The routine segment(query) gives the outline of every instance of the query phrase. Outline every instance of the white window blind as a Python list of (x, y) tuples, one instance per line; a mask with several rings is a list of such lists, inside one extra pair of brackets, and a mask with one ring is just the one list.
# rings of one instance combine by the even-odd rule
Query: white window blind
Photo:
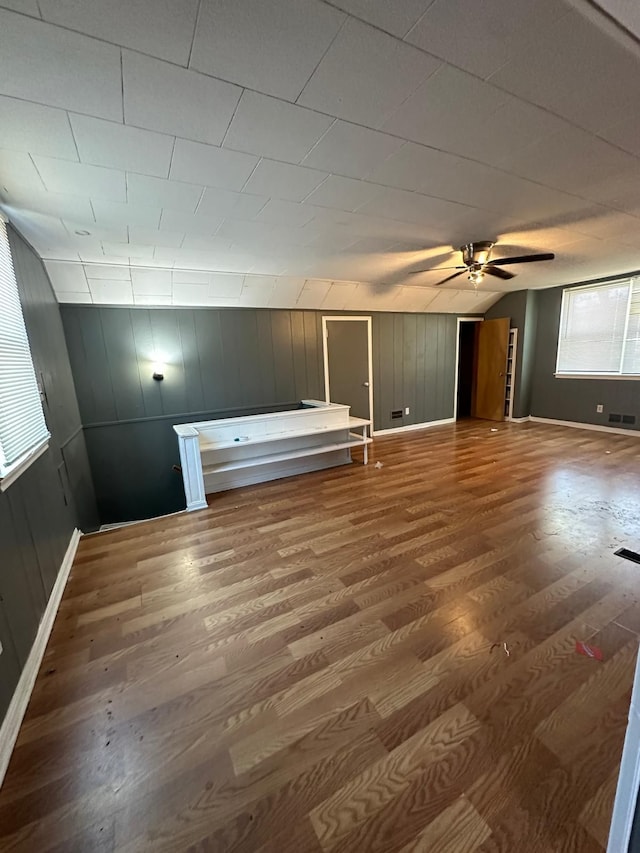
[(21, 307), (5, 222), (0, 219), (0, 478), (5, 477), (50, 437), (46, 426)]
[(631, 294), (630, 298), (628, 324), (625, 343), (622, 374), (640, 374), (640, 278), (634, 278), (632, 282)]
[(562, 374), (640, 375), (640, 278), (633, 278), (598, 285), (594, 285), (564, 290), (558, 347), (557, 373)]

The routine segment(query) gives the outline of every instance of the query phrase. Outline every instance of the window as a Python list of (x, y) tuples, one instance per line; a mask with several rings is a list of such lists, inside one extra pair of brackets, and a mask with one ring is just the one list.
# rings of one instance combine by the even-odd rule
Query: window
[(0, 488), (5, 488), (46, 448), (49, 435), (45, 421), (18, 292), (5, 221), (0, 220)]
[(640, 377), (640, 276), (601, 284), (567, 289), (563, 293), (557, 360), (557, 375), (618, 377)]

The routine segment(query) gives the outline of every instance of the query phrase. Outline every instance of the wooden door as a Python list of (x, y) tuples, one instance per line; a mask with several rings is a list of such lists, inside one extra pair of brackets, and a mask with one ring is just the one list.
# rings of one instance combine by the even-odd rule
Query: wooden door
[(510, 318), (501, 318), (477, 323), (476, 352), (476, 379), (473, 398), (473, 417), (497, 421), (504, 421), (504, 414), (507, 358), (510, 326)]

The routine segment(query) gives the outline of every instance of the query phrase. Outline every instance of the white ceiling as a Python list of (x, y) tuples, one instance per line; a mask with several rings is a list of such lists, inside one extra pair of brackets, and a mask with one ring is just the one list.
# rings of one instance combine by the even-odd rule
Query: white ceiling
[[(460, 312), (485, 310), (504, 290), (552, 286), (640, 268), (640, 52), (631, 32), (640, 20), (629, 14), (618, 29), (582, 0), (253, 0), (0, 0), (0, 204), (45, 260), (59, 301), (107, 304), (241, 306)], [(464, 278), (439, 288), (432, 287), (459, 258), (451, 250), (466, 241), (498, 239), (494, 256), (554, 250), (556, 261), (512, 268), (519, 276), (510, 283), (485, 278), (477, 295)], [(620, 0), (601, 0), (614, 17)], [(412, 277), (408, 271), (424, 267), (432, 271)]]

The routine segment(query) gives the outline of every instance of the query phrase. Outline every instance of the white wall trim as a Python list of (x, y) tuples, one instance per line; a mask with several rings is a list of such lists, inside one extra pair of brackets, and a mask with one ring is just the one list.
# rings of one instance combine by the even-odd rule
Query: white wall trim
[(185, 509), (144, 519), (139, 519), (114, 523), (102, 524), (98, 530), (90, 533), (84, 534), (84, 537), (90, 537), (95, 536), (101, 533), (107, 532), (124, 527), (143, 524), (151, 521), (155, 521), (176, 516), (185, 514), (188, 511)]
[(607, 847), (607, 853), (619, 853), (627, 851), (631, 836), (640, 784), (640, 704), (640, 654), (637, 659), (627, 729), (624, 743)]
[(409, 431), (422, 430), (433, 427), (452, 424), (456, 422), (456, 418), (448, 418), (430, 422), (426, 422), (415, 424), (411, 424), (399, 427), (379, 430), (374, 430), (372, 435), (377, 436), (394, 434)]
[(554, 377), (557, 379), (579, 379), (602, 380), (607, 380), (640, 381), (640, 375), (636, 374), (607, 374), (603, 373), (597, 374), (575, 373), (554, 373)]
[[(509, 400), (509, 413), (504, 419), (508, 421), (513, 421), (513, 411), (515, 407), (515, 390), (517, 363), (517, 359), (518, 339), (519, 331), (517, 327), (510, 327), (509, 333), (507, 353), (507, 366), (509, 357), (508, 355), (509, 347), (512, 347), (511, 366), (511, 371), (507, 370), (506, 375), (511, 377), (511, 392)], [(505, 386), (505, 398), (506, 396), (506, 384)]]
[(50, 434), (47, 434), (47, 438), (34, 448), (27, 453), (9, 470), (7, 474), (0, 479), (0, 491), (4, 491), (41, 456), (46, 452), (49, 446), (49, 442)]
[(579, 422), (575, 422), (539, 417), (531, 415), (528, 419), (532, 422), (543, 423), (574, 428), (610, 433), (640, 438), (640, 430), (625, 429), (600, 425)]
[(472, 316), (468, 317), (457, 317), (456, 334), (456, 346), (455, 369), (454, 381), (453, 404), (453, 421), (457, 420), (458, 397), (459, 371), (460, 339), (460, 327), (462, 322), (480, 322), (484, 321), (484, 317), (480, 316)]
[[(532, 422), (610, 433), (640, 438), (640, 430), (625, 429), (585, 423), (568, 421), (539, 417), (533, 415), (520, 418), (513, 418), (508, 422), (519, 424), (528, 422)], [(451, 424), (456, 422), (456, 418), (450, 418), (435, 421), (408, 425), (395, 428), (379, 430), (374, 430), (372, 434), (375, 436), (398, 433), (406, 431), (425, 429), (436, 426)]]
[(0, 729), (0, 785), (1, 787), (17, 739), (22, 721), (28, 705), (35, 682), (46, 648), (62, 596), (82, 533), (79, 529), (75, 529), (72, 535), (45, 610), (40, 623), (36, 637)]

